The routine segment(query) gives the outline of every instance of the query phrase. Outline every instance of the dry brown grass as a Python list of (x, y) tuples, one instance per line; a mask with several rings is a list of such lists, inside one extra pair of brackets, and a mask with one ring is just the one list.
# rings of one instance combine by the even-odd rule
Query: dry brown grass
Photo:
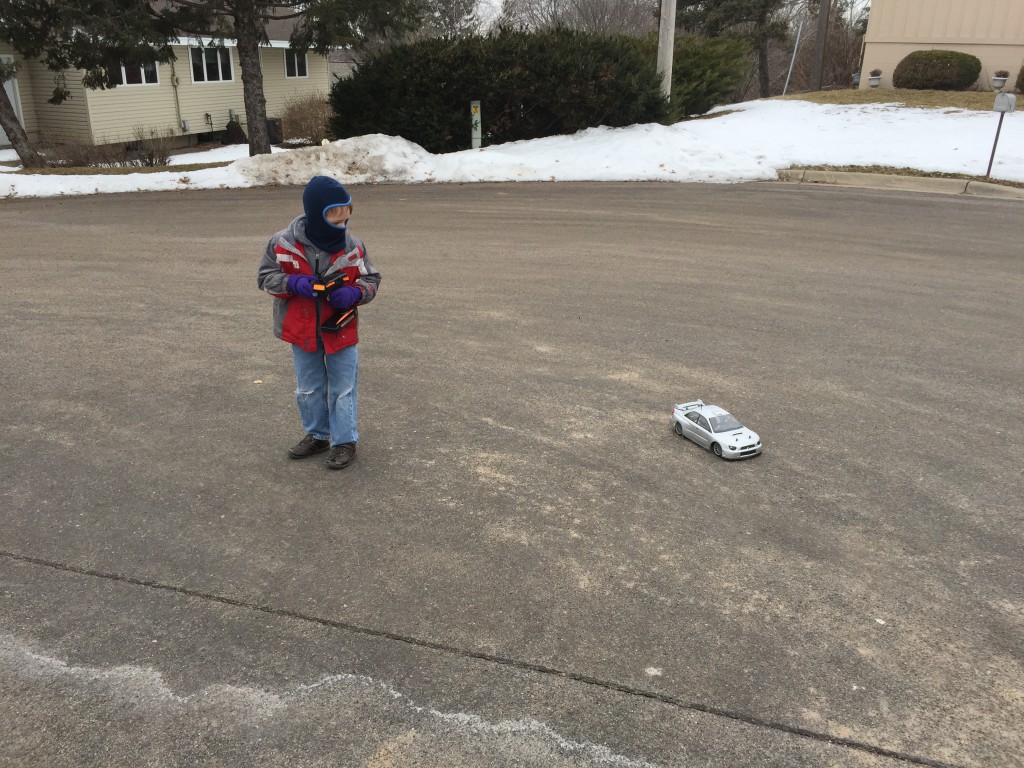
[(123, 175), (137, 173), (179, 173), (226, 166), (231, 163), (227, 161), (222, 162), (185, 164), (154, 167), (68, 167), (64, 166), (56, 167), (21, 169), (13, 173), (28, 175)]
[(801, 100), (821, 104), (837, 104), (844, 105), (890, 103), (912, 108), (932, 108), (936, 109), (992, 111), (995, 100), (995, 93), (991, 91), (942, 91), (872, 88), (874, 89), (821, 91), (790, 95), (775, 98), (789, 100)]
[(884, 166), (843, 166), (821, 165), (807, 165), (794, 168), (798, 170), (815, 170), (835, 172), (848, 172), (871, 173), (882, 175), (893, 175), (929, 178), (937, 178), (958, 179), (968, 181), (982, 181), (1016, 188), (1024, 189), (1024, 183), (995, 178), (986, 178), (982, 176), (954, 173), (928, 172), (906, 167)]
[(323, 140), (332, 138), (328, 125), (333, 113), (325, 93), (314, 93), (290, 99), (285, 105), (282, 117), (283, 121), (284, 138), (292, 142), (314, 145), (320, 145)]

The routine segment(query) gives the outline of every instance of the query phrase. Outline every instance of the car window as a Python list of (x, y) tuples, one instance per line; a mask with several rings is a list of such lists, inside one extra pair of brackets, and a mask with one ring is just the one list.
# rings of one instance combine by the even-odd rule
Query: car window
[(697, 422), (700, 427), (710, 432), (710, 426), (707, 419), (703, 416), (699, 416)]
[(711, 422), (713, 429), (716, 433), (742, 429), (742, 425), (729, 413), (724, 413), (712, 417)]
[(698, 415), (694, 412), (689, 412), (685, 414), (686, 418), (695, 423), (696, 423), (698, 419)]

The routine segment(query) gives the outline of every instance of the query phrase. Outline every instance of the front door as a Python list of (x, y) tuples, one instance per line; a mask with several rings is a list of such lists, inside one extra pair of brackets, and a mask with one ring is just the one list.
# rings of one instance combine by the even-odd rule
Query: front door
[[(16, 78), (12, 78), (4, 83), (4, 87), (13, 106), (19, 122), (24, 126), (24, 120), (20, 102), (20, 97)], [(4, 131), (0, 127), (0, 146), (8, 146), (10, 143)], [(1, 56), (3, 63), (8, 63), (13, 60), (11, 56)]]
[(711, 430), (710, 424), (707, 419), (703, 415), (699, 415), (697, 419), (696, 426), (694, 433), (694, 439), (701, 445), (706, 448), (710, 447), (713, 438), (713, 434)]

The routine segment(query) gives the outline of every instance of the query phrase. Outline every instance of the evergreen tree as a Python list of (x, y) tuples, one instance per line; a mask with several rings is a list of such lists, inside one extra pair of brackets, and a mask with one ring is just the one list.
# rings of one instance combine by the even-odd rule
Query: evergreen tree
[(713, 37), (725, 34), (734, 34), (747, 38), (757, 56), (760, 96), (765, 97), (770, 96), (769, 41), (785, 39), (788, 31), (786, 23), (777, 17), (779, 11), (789, 4), (787, 0), (679, 0), (677, 7), (677, 22), (683, 29), (708, 37)]

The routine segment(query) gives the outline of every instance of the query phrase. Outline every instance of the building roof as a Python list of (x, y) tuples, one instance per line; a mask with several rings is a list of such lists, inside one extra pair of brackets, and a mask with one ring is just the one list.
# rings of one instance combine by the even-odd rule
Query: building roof
[[(284, 43), (290, 40), (292, 32), (300, 20), (299, 16), (294, 16), (295, 8), (282, 6), (273, 6), (267, 9), (270, 15), (290, 16), (290, 18), (279, 18), (268, 20), (265, 27), (269, 42)], [(158, 9), (166, 8), (172, 4), (173, 0), (149, 0), (151, 7)]]
[[(275, 19), (267, 21), (266, 26), (267, 37), (271, 41), (288, 41), (294, 29), (298, 23), (301, 17), (294, 17), (283, 19)], [(276, 9), (288, 13), (294, 13), (294, 9)]]

